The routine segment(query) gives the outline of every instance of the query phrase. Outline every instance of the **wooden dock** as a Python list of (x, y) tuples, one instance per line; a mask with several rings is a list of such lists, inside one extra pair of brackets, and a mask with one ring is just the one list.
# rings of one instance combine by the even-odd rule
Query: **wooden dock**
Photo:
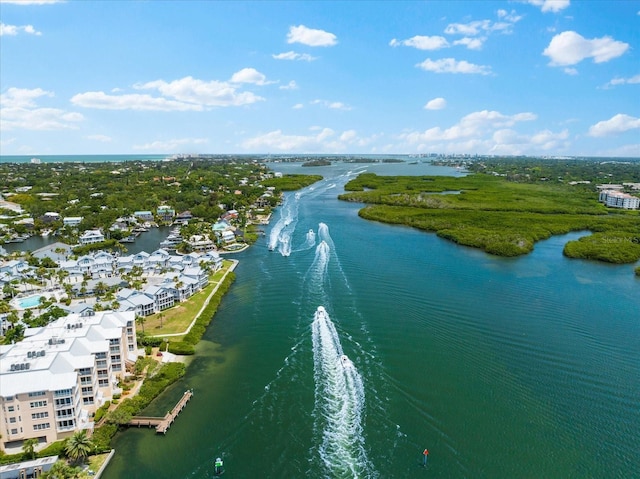
[(160, 433), (165, 434), (180, 412), (182, 411), (193, 395), (193, 390), (190, 389), (186, 391), (172, 410), (163, 417), (134, 416), (128, 424), (129, 426), (146, 427), (155, 427), (156, 433)]

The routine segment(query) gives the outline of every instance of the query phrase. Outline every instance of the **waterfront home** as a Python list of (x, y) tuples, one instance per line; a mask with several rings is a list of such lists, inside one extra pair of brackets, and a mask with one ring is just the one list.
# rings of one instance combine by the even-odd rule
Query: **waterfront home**
[(154, 219), (153, 213), (150, 211), (134, 211), (133, 216), (141, 220), (146, 221), (153, 221)]
[(133, 311), (137, 317), (141, 317), (148, 316), (156, 312), (154, 300), (142, 292), (135, 291), (126, 298), (122, 298), (120, 294), (116, 295), (120, 304), (119, 311)]
[(171, 307), (175, 304), (175, 298), (173, 292), (166, 287), (162, 285), (156, 286), (149, 286), (143, 290), (143, 293), (152, 299), (154, 303), (154, 312), (158, 312), (167, 309)]
[(98, 229), (92, 230), (86, 230), (78, 239), (80, 245), (86, 245), (104, 242), (105, 238), (104, 234)]
[(197, 290), (201, 289), (207, 286), (209, 282), (209, 278), (207, 272), (199, 266), (186, 267), (182, 272), (182, 276), (193, 279), (197, 282)]
[(0, 443), (2, 449), (18, 447), (27, 439), (34, 438), (45, 444), (66, 438), (79, 430), (93, 428), (92, 415), (101, 404), (121, 391), (117, 385), (122, 375), (126, 364), (133, 364), (137, 357), (135, 314), (130, 312), (101, 311), (89, 316), (69, 315), (61, 318), (38, 330), (34, 334), (15, 344), (0, 346), (0, 423), (3, 427)]

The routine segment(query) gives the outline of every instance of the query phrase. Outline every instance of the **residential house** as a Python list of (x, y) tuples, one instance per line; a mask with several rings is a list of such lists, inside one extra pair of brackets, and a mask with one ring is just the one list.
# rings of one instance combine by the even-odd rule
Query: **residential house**
[(96, 229), (92, 230), (87, 230), (80, 236), (78, 240), (80, 245), (87, 245), (104, 242), (105, 240), (105, 235), (99, 230)]

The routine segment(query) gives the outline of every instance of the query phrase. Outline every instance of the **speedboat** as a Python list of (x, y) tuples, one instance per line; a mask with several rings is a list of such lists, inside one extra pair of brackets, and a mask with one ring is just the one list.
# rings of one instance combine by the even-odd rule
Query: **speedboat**
[(343, 368), (351, 368), (352, 366), (352, 364), (348, 356), (343, 354), (343, 355), (340, 356), (340, 362)]

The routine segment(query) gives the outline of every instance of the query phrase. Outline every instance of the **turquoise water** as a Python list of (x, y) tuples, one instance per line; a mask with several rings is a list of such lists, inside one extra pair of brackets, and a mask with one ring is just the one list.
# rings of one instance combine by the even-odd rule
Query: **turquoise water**
[[(624, 478), (640, 476), (637, 446), (640, 442), (640, 283), (630, 267), (569, 260), (561, 255), (563, 243), (579, 234), (555, 237), (536, 245), (533, 254), (515, 259), (497, 258), (409, 228), (367, 222), (356, 217), (360, 205), (336, 201), (346, 180), (364, 169), (384, 174), (434, 173), (428, 165), (337, 166), (313, 169), (281, 164), (274, 169), (324, 174), (325, 181), (288, 196), (261, 241), (238, 256), (237, 280), (224, 299), (184, 379), (150, 408), (148, 414), (164, 414), (188, 386), (194, 388), (195, 396), (164, 437), (145, 429), (130, 429), (115, 438), (116, 453), (103, 478), (211, 478), (214, 458), (222, 456), (228, 478), (413, 478), (492, 478), (535, 477)], [(422, 468), (422, 450), (430, 449), (428, 468)], [(339, 358), (348, 355), (347, 367)]]
[(18, 299), (17, 301), (20, 308), (23, 309), (31, 308), (39, 305), (40, 304), (40, 300), (42, 296), (38, 295), (34, 295), (27, 297)]

